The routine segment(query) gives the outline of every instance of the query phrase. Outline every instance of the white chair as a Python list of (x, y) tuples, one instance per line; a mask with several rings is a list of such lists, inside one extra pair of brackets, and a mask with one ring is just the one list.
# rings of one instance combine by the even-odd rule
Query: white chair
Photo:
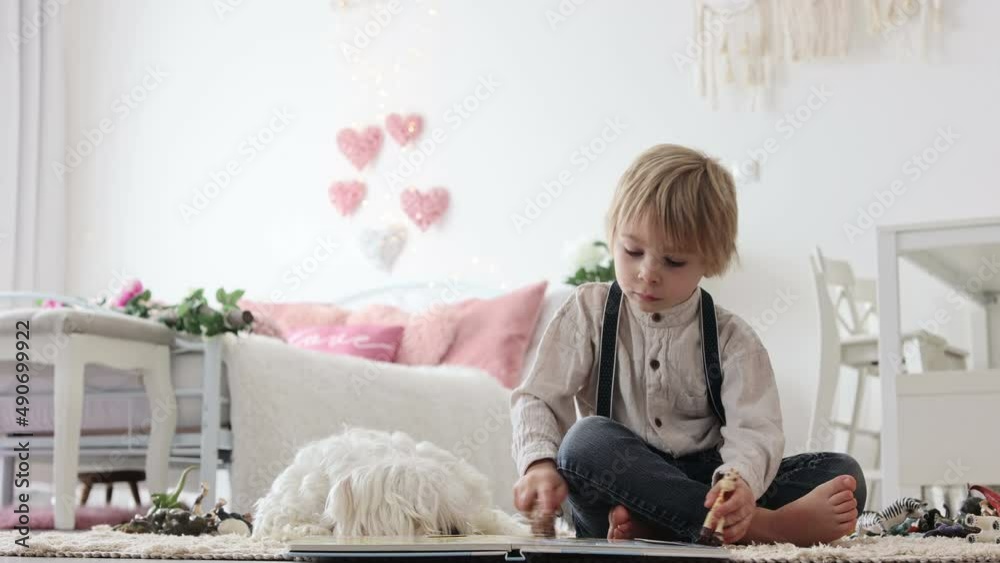
[[(847, 432), (845, 453), (857, 456), (857, 436), (866, 436), (875, 440), (876, 452), (880, 451), (880, 429), (860, 428), (867, 378), (878, 375), (878, 355), (876, 283), (874, 279), (856, 278), (849, 263), (824, 257), (817, 247), (815, 255), (810, 257), (818, 300), (820, 325), (820, 370), (816, 399), (811, 419), (809, 436), (812, 450), (832, 449), (836, 432)], [(950, 369), (964, 369), (967, 352), (947, 344), (940, 336), (921, 330), (903, 334), (903, 367), (911, 373)], [(849, 421), (838, 420), (833, 406), (840, 386), (840, 375), (843, 367), (856, 371), (857, 377)], [(865, 471), (869, 481), (869, 499), (873, 501), (879, 496), (871, 492), (881, 479), (879, 470), (880, 462), (877, 452), (874, 461)]]

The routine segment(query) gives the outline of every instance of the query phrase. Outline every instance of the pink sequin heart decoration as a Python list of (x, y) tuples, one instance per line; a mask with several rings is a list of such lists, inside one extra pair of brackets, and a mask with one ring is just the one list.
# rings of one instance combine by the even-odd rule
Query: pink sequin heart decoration
[(355, 181), (340, 181), (332, 183), (328, 191), (330, 201), (342, 216), (347, 216), (352, 214), (358, 207), (366, 195), (366, 186), (363, 182)]
[(402, 208), (409, 218), (423, 231), (439, 220), (449, 207), (450, 194), (445, 188), (434, 188), (425, 193), (421, 192), (414, 188), (410, 188), (401, 193)]
[(386, 120), (386, 128), (389, 133), (401, 146), (405, 146), (414, 140), (422, 133), (423, 121), (420, 116), (415, 114), (404, 117), (394, 113), (388, 116)]
[(375, 126), (370, 126), (363, 131), (359, 132), (349, 128), (342, 129), (337, 136), (337, 142), (340, 150), (357, 169), (361, 170), (376, 157), (382, 145), (383, 137), (381, 129)]

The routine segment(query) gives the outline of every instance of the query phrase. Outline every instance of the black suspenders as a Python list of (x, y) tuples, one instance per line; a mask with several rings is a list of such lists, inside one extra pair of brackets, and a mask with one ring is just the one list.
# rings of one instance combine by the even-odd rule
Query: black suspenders
[(599, 379), (598, 380), (596, 401), (597, 415), (612, 418), (612, 400), (617, 372), (617, 336), (619, 324), (619, 314), (622, 301), (622, 292), (616, 280), (610, 286), (604, 309), (601, 337), (601, 344), (598, 356)]
[[(622, 297), (621, 288), (615, 280), (610, 287), (604, 310), (598, 364), (598, 380), (596, 397), (597, 415), (612, 418), (612, 400), (617, 372), (617, 338)], [(725, 414), (721, 399), (721, 388), (723, 375), (718, 344), (718, 330), (713, 299), (706, 290), (698, 288), (701, 293), (700, 308), (701, 331), (705, 378), (711, 405), (717, 417), (725, 426)]]

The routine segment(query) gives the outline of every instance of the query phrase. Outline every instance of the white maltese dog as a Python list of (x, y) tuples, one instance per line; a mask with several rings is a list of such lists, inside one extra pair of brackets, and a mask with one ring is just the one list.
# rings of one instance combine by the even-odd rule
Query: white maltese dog
[(351, 427), (339, 434), (306, 445), (297, 453), (293, 462), (275, 480), (266, 496), (256, 502), (252, 535), (286, 541), (310, 535), (359, 536), (379, 535), (400, 536), (431, 534), (475, 534), (530, 535), (530, 528), (493, 506), (487, 478), (465, 461), (427, 441), (416, 442), (404, 432), (386, 432)]

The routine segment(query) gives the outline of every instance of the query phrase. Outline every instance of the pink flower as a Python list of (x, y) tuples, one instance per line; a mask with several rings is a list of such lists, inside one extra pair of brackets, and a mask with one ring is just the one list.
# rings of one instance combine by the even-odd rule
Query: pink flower
[(60, 308), (64, 305), (59, 301), (48, 299), (43, 302), (42, 307), (47, 309), (54, 308)]
[(138, 280), (134, 280), (125, 287), (115, 301), (114, 306), (120, 308), (124, 308), (128, 303), (132, 299), (143, 292), (143, 284)]

